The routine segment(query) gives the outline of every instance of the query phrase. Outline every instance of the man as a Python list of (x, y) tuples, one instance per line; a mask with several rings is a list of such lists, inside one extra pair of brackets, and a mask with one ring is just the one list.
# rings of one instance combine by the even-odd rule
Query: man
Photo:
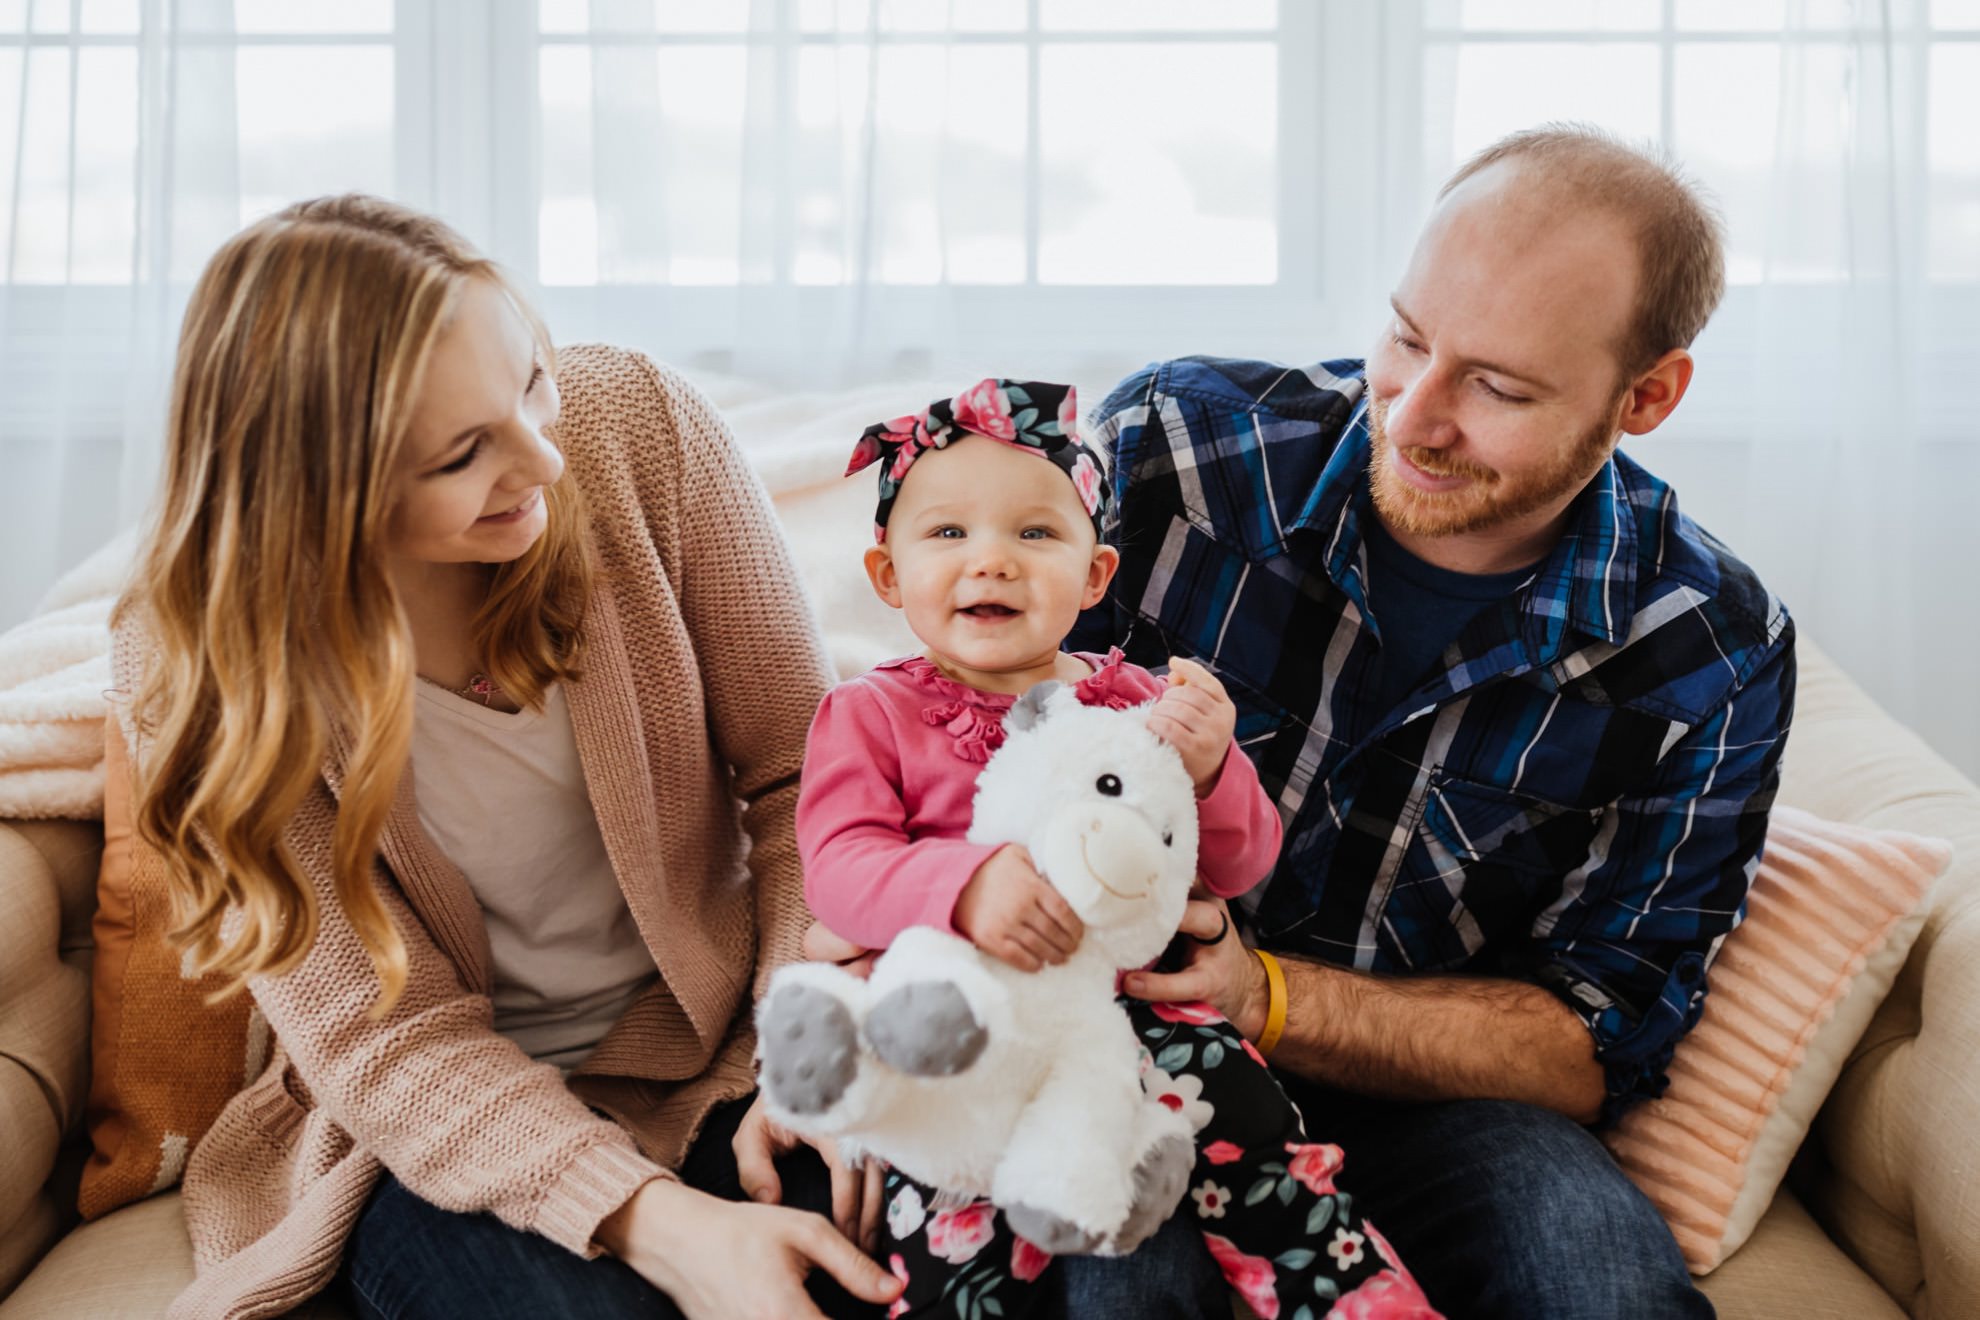
[(1113, 446), (1120, 576), (1068, 646), (1121, 644), (1143, 664), (1188, 654), (1208, 662), (1237, 702), (1237, 735), (1281, 808), (1287, 838), (1272, 878), (1240, 903), (1239, 921), (1266, 959), (1229, 937), (1220, 903), (1193, 903), (1184, 928), (1201, 939), (1180, 972), (1133, 974), (1127, 992), (1155, 1000), (1209, 1000), (1253, 1039), (1263, 1036), (1315, 1139), (1344, 1146), (1344, 1178), (1440, 1307), (1455, 1316), (1709, 1316), (1662, 1221), (1585, 1129), (1662, 1090), (1672, 1049), (1700, 1015), (1706, 966), (1742, 913), (1775, 790), (1794, 691), (1793, 624), (1748, 568), (1679, 511), (1672, 491), (1616, 450), (1621, 436), (1649, 434), (1680, 404), (1694, 369), (1688, 348), (1723, 293), (1718, 222), (1673, 171), (1595, 132), (1551, 127), (1510, 136), (1467, 163), (1439, 195), (1370, 357), (1300, 369), (1215, 359), (1169, 361), (1130, 377), (1103, 406), (1099, 435)]

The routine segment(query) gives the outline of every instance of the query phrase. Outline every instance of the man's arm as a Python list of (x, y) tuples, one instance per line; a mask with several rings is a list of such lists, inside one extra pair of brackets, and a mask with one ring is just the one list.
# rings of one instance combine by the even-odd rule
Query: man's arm
[[(1554, 915), (1546, 934), (1499, 952), (1499, 964), (1529, 979), (1450, 976), (1382, 977), (1281, 957), (1288, 988), (1288, 1018), (1271, 1062), (1298, 1075), (1362, 1093), (1408, 1099), (1500, 1098), (1539, 1104), (1586, 1122), (1611, 1120), (1632, 1102), (1661, 1092), (1670, 1055), (1702, 1011), (1708, 960), (1737, 921), (1759, 859), (1792, 710), (1795, 681), (1792, 628), (1783, 618), (1781, 629), (1723, 705), (1667, 749), (1655, 778), (1609, 808), (1606, 850), (1581, 877), (1583, 900)], [(1126, 982), (1127, 993), (1154, 1000), (1207, 1000), (1254, 1040), (1265, 1023), (1268, 982), (1260, 960), (1230, 937), (1211, 946), (1194, 946), (1186, 969), (1169, 977), (1137, 973)], [(1208, 903), (1194, 902), (1183, 927), (1204, 938), (1217, 934), (1222, 914)]]
[[(1522, 1101), (1559, 1112), (1579, 1122), (1593, 1123), (1601, 1110), (1606, 1085), (1589, 1030), (1559, 998), (1539, 986), (1517, 981), (1475, 977), (1382, 977), (1281, 955), (1288, 996), (1287, 1022), (1272, 1056), (1272, 1065), (1313, 1081), (1368, 1095), (1417, 1101), (1486, 1098)], [(1261, 961), (1233, 934), (1213, 945), (1190, 944), (1191, 961), (1175, 975), (1137, 973), (1127, 978), (1127, 993), (1154, 1000), (1207, 1000), (1249, 1039), (1257, 1039), (1266, 1024), (1268, 981)], [(1206, 938), (1215, 934), (1223, 920), (1220, 902), (1193, 901), (1182, 929)]]

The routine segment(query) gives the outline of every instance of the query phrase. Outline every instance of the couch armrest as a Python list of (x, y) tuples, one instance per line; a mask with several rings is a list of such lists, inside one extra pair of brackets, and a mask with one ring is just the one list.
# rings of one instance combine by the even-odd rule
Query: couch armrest
[(1980, 934), (1980, 789), (1889, 716), (1817, 650), (1804, 645), (1797, 711), (1788, 749), (1781, 800), (1833, 819), (1951, 839), (1955, 857), (1931, 898), (1932, 910), (1901, 974), (1853, 1052), (1815, 1125), (1818, 1148), (1808, 1208), (1863, 1267), (1916, 1317), (1980, 1316), (1980, 1200), (1971, 1193), (1980, 1150)]
[[(8, 1136), (0, 1145), (0, 1235), (44, 1233), (56, 1228), (40, 1199), (63, 1136), (80, 1118), (88, 1084), (90, 991), (87, 933), (101, 833), (95, 826), (68, 822), (0, 823), (0, 1130)], [(32, 1255), (9, 1251), (9, 1263), (32, 1262)], [(0, 1295), (18, 1280), (0, 1277)]]

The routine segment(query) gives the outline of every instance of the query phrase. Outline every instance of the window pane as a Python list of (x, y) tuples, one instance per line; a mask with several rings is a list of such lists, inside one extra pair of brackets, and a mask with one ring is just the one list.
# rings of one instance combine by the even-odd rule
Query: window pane
[(1682, 43), (1675, 52), (1675, 155), (1719, 200), (1728, 228), (1727, 275), (1732, 284), (1760, 281), (1776, 156), (1781, 46), (1773, 43)]
[(1041, 230), (1038, 269), (1041, 282), (1068, 284), (1271, 284), (1277, 273), (1276, 129), (1277, 107), (1276, 47), (1265, 44), (1153, 44), (1047, 48), (1041, 53)]
[(1640, 30), (1657, 28), (1661, 22), (1661, 0), (1456, 0), (1435, 0), (1426, 7), (1426, 26), (1445, 28), (1453, 26), (1450, 10), (1457, 10), (1455, 25), (1467, 31), (1507, 31)]
[(589, 0), (538, 0), (538, 31), (543, 34), (581, 34), (588, 30), (590, 6)]
[(1088, 30), (1111, 31), (1140, 30), (1252, 30), (1276, 28), (1278, 15), (1277, 0), (1219, 0), (1215, 4), (1194, 0), (1040, 0), (1040, 29), (1047, 31)]
[(1433, 193), (1457, 164), (1504, 134), (1550, 121), (1573, 120), (1593, 123), (1640, 142), (1660, 138), (1658, 48), (1652, 43), (1620, 42), (1600, 44), (1538, 43), (1460, 44), (1455, 51), (1432, 49), (1426, 85), (1451, 87), (1449, 112), (1426, 115), (1425, 178)]
[[(18, 232), (10, 232), (11, 217), (0, 212), (0, 254), (11, 255), (11, 270), (0, 269), (0, 278), (24, 284), (63, 283), (95, 284), (124, 283), (130, 279), (135, 231), (133, 184), (137, 141), (137, 55), (133, 48), (93, 47), (76, 51), (75, 121), (70, 122), (70, 51), (60, 48), (26, 51), (0, 50), (0, 175), (10, 186), (19, 163)], [(22, 68), (28, 73), (25, 106), (30, 131), (23, 133), (17, 116), (22, 107)]]
[[(741, 44), (693, 47), (662, 47), (657, 54), (663, 127), (657, 162), (661, 203), (657, 217), (635, 213), (622, 218), (632, 226), (659, 224), (658, 236), (666, 259), (665, 280), (680, 285), (733, 284), (738, 278), (742, 219), (744, 96), (746, 85), (746, 54)], [(602, 270), (601, 279), (614, 278), (609, 270)]]
[[(834, 284), (856, 277), (861, 259), (872, 261), (871, 277), (893, 284), (1014, 283), (1024, 279), (1024, 193), (1025, 53), (1020, 46), (999, 44), (969, 46), (901, 45), (808, 48), (800, 54), (793, 279), (802, 284)], [(870, 148), (865, 130), (867, 83), (878, 54)], [(862, 162), (871, 150), (871, 187), (864, 184)]]
[(234, 31), (248, 34), (336, 33), (340, 34), (389, 33), (394, 29), (392, 0), (234, 0)]
[(539, 246), (537, 279), (545, 285), (589, 285), (597, 282), (598, 258), (597, 216), (593, 193), (591, 58), (589, 48), (555, 45), (540, 50), (538, 90), (542, 149), (538, 227)]
[[(68, 257), (67, 224), (69, 67), (66, 49), (47, 48), (5, 52), (14, 70), (25, 53), (25, 90), (16, 79), (4, 87), (9, 103), (6, 112), (11, 119), (17, 108), (25, 112), (23, 121), (11, 123), (8, 138), (17, 155), (6, 163), (18, 172), (17, 227), (8, 237), (9, 277), (23, 283), (61, 283), (66, 277)], [(22, 131), (24, 125), (48, 125), (46, 130)]]
[(1980, 46), (1961, 42), (1934, 48), (1931, 61), (1928, 158), (1930, 173), (1929, 272), (1932, 279), (1980, 280), (1980, 137), (1972, 129), (1980, 120)]
[(393, 51), (381, 46), (249, 47), (239, 49), (235, 58), (239, 137), (240, 221), (244, 223), (302, 198), (354, 189), (389, 196), (393, 191)]
[(545, 47), (539, 57), (539, 107), (543, 140), (538, 278), (547, 285), (611, 283), (732, 284), (739, 278), (746, 53), (740, 44), (619, 48)]
[(1933, 0), (1931, 11), (1931, 21), (1936, 27), (1952, 29), (1967, 29), (1980, 28), (1980, 0)]
[[(879, 0), (878, 30), (882, 32), (989, 31), (1022, 31), (1026, 23), (1026, 0), (949, 0), (945, 3), (931, 3), (927, 0)], [(799, 26), (808, 32), (864, 33), (875, 20), (874, 0), (799, 0)]]
[(85, 34), (125, 35), (138, 33), (139, 28), (139, 0), (83, 0), (80, 27)]
[(694, 4), (681, 3), (669, 4), (662, 0), (538, 0), (538, 31), (543, 34), (568, 35), (574, 34), (673, 31), (740, 31), (747, 27), (748, 0), (698, 0)]
[(1679, 30), (1702, 31), (1751, 30), (1773, 32), (1845, 27), (1852, 21), (1853, 0), (1797, 0), (1791, 8), (1787, 0), (1676, 0), (1675, 20)]
[(135, 48), (99, 47), (79, 51), (77, 144), (71, 280), (78, 283), (127, 283), (131, 278), (136, 225), (134, 179), (138, 141), (138, 57)]

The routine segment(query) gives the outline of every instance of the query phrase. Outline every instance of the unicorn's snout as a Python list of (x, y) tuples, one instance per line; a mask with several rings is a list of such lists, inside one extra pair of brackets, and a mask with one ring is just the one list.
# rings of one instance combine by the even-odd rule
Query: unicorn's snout
[(1157, 897), (1165, 867), (1164, 846), (1160, 833), (1137, 810), (1108, 803), (1086, 803), (1065, 812), (1049, 826), (1046, 871), (1085, 923), (1103, 925), (1130, 918), (1127, 910)]

